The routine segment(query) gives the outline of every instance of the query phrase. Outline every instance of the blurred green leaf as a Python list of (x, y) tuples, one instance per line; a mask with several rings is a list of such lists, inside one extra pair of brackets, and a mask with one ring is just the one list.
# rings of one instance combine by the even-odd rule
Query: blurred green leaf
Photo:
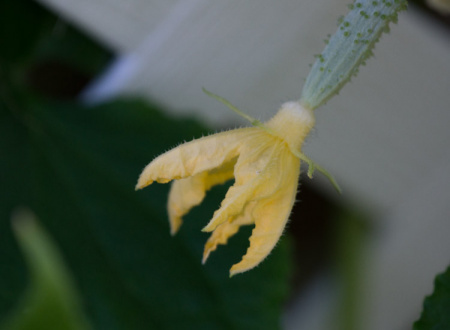
[(72, 285), (70, 277), (64, 267), (62, 259), (50, 239), (36, 221), (33, 215), (28, 211), (21, 210), (13, 219), (14, 228), (22, 250), (25, 255), (31, 276), (31, 284), (24, 299), (14, 313), (0, 328), (4, 330), (45, 330), (49, 329), (68, 330), (76, 330), (89, 329), (80, 308), (78, 298)]
[(445, 330), (450, 329), (450, 266), (446, 271), (435, 278), (433, 293), (425, 299), (421, 316), (419, 320), (414, 323), (414, 330)]
[(330, 329), (353, 330), (361, 329), (362, 320), (360, 319), (361, 311), (362, 291), (361, 289), (364, 276), (363, 271), (365, 268), (363, 264), (365, 257), (365, 246), (370, 230), (366, 216), (355, 210), (343, 209), (335, 210), (337, 217), (335, 223), (336, 229), (335, 258), (336, 273), (338, 280), (339, 291), (339, 296), (335, 319), (333, 325)]
[(5, 80), (14, 86), (29, 87), (34, 90), (47, 92), (46, 95), (55, 95), (55, 90), (67, 93), (67, 89), (72, 88), (74, 94), (80, 91), (82, 85), (86, 84), (90, 78), (102, 70), (112, 57), (111, 51), (106, 50), (62, 20), (54, 14), (49, 12), (34, 0), (16, 0), (12, 1), (0, 1), (0, 38), (1, 42), (0, 55), (0, 90), (6, 88), (4, 84)]
[(27, 0), (17, 0), (13, 1), (0, 1), (0, 38), (2, 45), (0, 48), (0, 60), (5, 63), (17, 64), (29, 57), (39, 40), (41, 36), (51, 29), (51, 25), (55, 23), (55, 18), (40, 7), (36, 2)]
[(170, 237), (165, 207), (169, 185), (153, 185), (143, 191), (135, 192), (134, 186), (141, 169), (155, 156), (180, 142), (205, 133), (204, 128), (192, 121), (171, 119), (160, 114), (155, 107), (139, 101), (118, 101), (92, 108), (69, 103), (43, 103), (24, 94), (19, 107), (13, 111), (5, 105), (0, 111), (0, 196), (5, 202), (0, 207), (0, 226), (3, 237), (0, 241), (0, 264), (12, 272), (5, 272), (0, 283), (0, 317), (13, 307), (24, 286), (23, 266), (6, 222), (12, 209), (20, 205), (25, 205), (34, 210), (59, 246), (82, 294), (92, 324), (99, 329), (178, 329), (182, 328), (203, 329), (278, 329), (281, 308), (287, 293), (287, 278), (289, 271), (289, 261), (285, 244), (281, 243), (264, 263), (256, 269), (232, 279), (228, 279), (228, 271), (232, 264), (240, 260), (248, 245), (249, 227), (212, 255), (206, 266), (201, 265), (202, 250), (208, 235), (200, 232), (220, 203), (226, 187), (213, 189), (202, 205), (191, 212), (177, 236)]

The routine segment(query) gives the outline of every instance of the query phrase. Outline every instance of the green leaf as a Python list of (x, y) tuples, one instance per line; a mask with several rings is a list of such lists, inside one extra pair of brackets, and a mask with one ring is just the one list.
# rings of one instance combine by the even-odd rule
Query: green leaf
[(437, 276), (434, 283), (434, 290), (432, 294), (425, 299), (421, 316), (419, 320), (414, 323), (414, 330), (445, 330), (450, 329), (450, 266), (445, 272)]
[(15, 1), (0, 1), (0, 39), (2, 42), (2, 47), (0, 47), (0, 61), (4, 63), (17, 64), (29, 58), (32, 52), (42, 35), (48, 32), (56, 20), (51, 15), (45, 12), (36, 2), (27, 0), (19, 0)]
[(70, 276), (66, 271), (61, 257), (48, 236), (38, 224), (30, 212), (23, 210), (13, 218), (13, 224), (22, 249), (30, 269), (31, 277), (31, 284), (23, 301), (15, 312), (0, 328), (6, 330), (38, 330), (42, 329), (77, 330), (90, 329), (81, 311), (79, 301), (71, 282)]
[(27, 87), (37, 91), (46, 92), (46, 95), (55, 95), (55, 91), (59, 93), (59, 97), (63, 93), (68, 94), (68, 90), (72, 91), (72, 96), (79, 92), (92, 76), (99, 73), (111, 59), (112, 54), (81, 33), (52, 13), (48, 12), (35, 1), (27, 0), (16, 0), (12, 1), (0, 1), (0, 93), (5, 87), (3, 82), (7, 81), (14, 87)]
[(324, 50), (317, 58), (308, 76), (302, 91), (301, 103), (311, 109), (315, 109), (327, 101), (333, 96), (358, 72), (360, 65), (364, 65), (366, 60), (373, 55), (372, 51), (383, 32), (389, 31), (389, 24), (397, 21), (397, 16), (399, 11), (406, 9), (407, 0), (359, 0), (349, 6), (350, 12), (343, 18), (339, 20), (339, 25), (337, 30), (327, 43)]
[(140, 192), (134, 192), (134, 185), (143, 167), (157, 155), (182, 141), (205, 134), (205, 129), (192, 120), (175, 120), (160, 114), (157, 108), (140, 101), (118, 101), (92, 108), (70, 103), (45, 103), (23, 94), (15, 110), (0, 103), (0, 199), (0, 231), (2, 235), (0, 242), (0, 276), (0, 318), (10, 311), (23, 291), (25, 270), (8, 224), (9, 213), (20, 204), (34, 210), (58, 245), (81, 293), (88, 316), (95, 328), (112, 330), (119, 329), (278, 329), (283, 302), (286, 297), (289, 262), (286, 246), (282, 241), (268, 259), (256, 270), (228, 279), (228, 269), (243, 256), (247, 248), (251, 227), (244, 230), (213, 254), (205, 266), (201, 265), (203, 246), (208, 236), (200, 230), (208, 221), (224, 196), (226, 187), (222, 186), (212, 190), (202, 205), (194, 209), (187, 217), (179, 233), (174, 237), (170, 236), (165, 206), (167, 199), (168, 185), (154, 185)]

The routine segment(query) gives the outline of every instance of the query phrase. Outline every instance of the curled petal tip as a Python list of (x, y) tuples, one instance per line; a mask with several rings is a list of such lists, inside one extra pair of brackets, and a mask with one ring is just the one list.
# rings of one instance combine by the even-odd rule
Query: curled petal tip
[(180, 217), (169, 217), (170, 232), (171, 236), (175, 236), (178, 232), (182, 224), (182, 218)]
[(225, 212), (227, 211), (223, 212), (224, 207), (222, 207), (217, 211), (216, 211), (213, 217), (210, 221), (202, 230), (204, 232), (211, 232), (221, 225), (228, 219), (231, 217)]
[(243, 271), (234, 269), (235, 267), (233, 266), (230, 270), (229, 274), (229, 278), (231, 278), (240, 273), (245, 272)]
[(135, 190), (139, 190), (145, 188), (147, 186), (152, 184), (153, 182), (153, 180), (144, 179), (142, 175), (139, 178), (137, 183), (135, 187)]
[[(170, 215), (169, 217), (170, 232), (171, 236), (175, 236), (179, 230), (182, 224), (182, 218), (179, 216), (174, 216)], [(168, 213), (170, 214), (170, 212)]]
[(215, 228), (210, 228), (213, 226), (208, 225), (201, 229), (202, 232), (210, 232), (214, 231)]
[(212, 232), (222, 223), (216, 223), (218, 222), (212, 220), (200, 231), (205, 232)]
[(140, 182), (141, 181), (138, 181), (135, 186), (135, 191), (139, 190), (143, 188)]
[(209, 256), (210, 252), (209, 250), (205, 250), (203, 254), (202, 262), (203, 266), (206, 262)]
[(243, 273), (255, 267), (259, 262), (255, 265), (253, 265), (250, 267), (245, 267), (248, 265), (243, 265), (242, 262), (241, 262), (232, 266), (230, 270), (230, 278), (238, 274)]

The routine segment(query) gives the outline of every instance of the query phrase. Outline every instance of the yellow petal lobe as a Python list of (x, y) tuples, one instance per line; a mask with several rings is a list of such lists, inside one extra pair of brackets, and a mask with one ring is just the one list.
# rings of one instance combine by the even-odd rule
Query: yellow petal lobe
[(265, 195), (273, 193), (273, 186), (268, 169), (273, 166), (274, 153), (276, 153), (281, 145), (279, 139), (262, 130), (258, 133), (248, 138), (240, 156), (239, 157), (235, 166), (235, 183), (228, 191), (220, 207), (214, 214), (212, 219), (202, 231), (208, 232), (213, 231), (219, 225), (241, 213), (248, 202), (256, 199), (261, 198)]
[(256, 128), (244, 128), (235, 130), (219, 133), (191, 141), (183, 144), (159, 156), (146, 166), (140, 176), (135, 189), (141, 189), (151, 184), (155, 181), (162, 183), (166, 183), (174, 179), (180, 179), (195, 175), (202, 172), (211, 170), (219, 167), (223, 164), (229, 162), (239, 154), (242, 139)]
[(168, 201), (168, 210), (171, 233), (173, 236), (178, 230), (182, 223), (182, 217), (189, 212), (191, 208), (200, 204), (203, 200), (207, 191), (215, 185), (221, 184), (233, 178), (233, 172), (234, 162), (223, 165), (220, 169), (200, 173), (194, 176), (174, 181), (171, 186)]
[(237, 233), (241, 225), (249, 225), (253, 223), (253, 218), (251, 214), (255, 205), (254, 201), (246, 207), (244, 212), (236, 218), (231, 218), (227, 221), (221, 224), (215, 229), (206, 243), (204, 250), (202, 263), (205, 263), (210, 253), (216, 250), (218, 245), (225, 245), (230, 237)]
[(263, 261), (272, 250), (282, 234), (294, 203), (297, 190), (300, 167), (300, 161), (287, 150), (286, 150), (280, 158), (284, 165), (284, 167), (277, 170), (273, 175), (279, 179), (279, 188), (274, 194), (259, 201), (253, 211), (255, 227), (250, 238), (250, 245), (246, 253), (242, 259), (238, 264), (233, 265), (230, 271), (230, 276), (247, 271), (253, 268)]

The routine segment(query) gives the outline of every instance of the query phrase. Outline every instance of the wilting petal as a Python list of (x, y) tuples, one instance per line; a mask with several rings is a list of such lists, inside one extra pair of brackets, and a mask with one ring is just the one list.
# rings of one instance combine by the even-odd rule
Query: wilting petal
[(207, 172), (203, 172), (191, 177), (175, 181), (172, 183), (169, 195), (168, 203), (169, 223), (170, 221), (171, 234), (174, 235), (178, 230), (182, 223), (182, 217), (189, 212), (191, 208), (201, 203), (205, 197), (205, 193), (215, 185), (224, 183), (233, 178), (234, 160), (224, 165), (220, 168)]
[[(275, 164), (277, 167), (276, 157), (272, 157), (279, 151), (280, 144), (276, 139), (264, 132), (262, 134), (265, 138), (265, 143), (259, 143), (261, 138), (253, 139), (247, 143), (247, 147), (254, 145), (253, 150), (241, 155), (238, 160), (235, 167), (235, 175), (236, 181), (234, 185), (230, 187), (220, 207), (214, 214), (212, 218), (203, 231), (209, 232), (214, 230), (223, 223), (241, 213), (244, 208), (250, 201), (262, 198), (273, 193), (276, 186), (276, 181), (271, 176), (269, 168)], [(272, 141), (273, 139), (274, 143), (267, 143)]]
[(248, 225), (254, 223), (253, 218), (251, 214), (253, 209), (255, 205), (255, 202), (251, 202), (245, 209), (243, 213), (234, 219), (231, 218), (227, 221), (219, 225), (213, 232), (206, 243), (204, 250), (202, 263), (205, 263), (210, 253), (216, 250), (219, 244), (224, 245), (227, 243), (228, 239), (236, 233), (242, 225)]
[(229, 237), (230, 237), (237, 233), (240, 227), (238, 224), (230, 222), (225, 222), (218, 226), (214, 232), (213, 232), (208, 240), (205, 245), (202, 262), (204, 264), (209, 256), (210, 253), (216, 250), (218, 245), (221, 244), (223, 245), (227, 243)]
[(205, 232), (210, 232), (214, 230), (220, 225), (224, 223), (231, 218), (231, 219), (242, 212), (246, 204), (250, 201), (253, 194), (253, 186), (233, 186), (229, 188), (229, 189), (224, 200), (222, 201), (221, 206), (214, 214), (213, 217), (207, 225), (201, 230)]
[(139, 178), (135, 189), (140, 189), (156, 181), (160, 183), (166, 183), (174, 179), (180, 179), (191, 176), (220, 167), (221, 165), (230, 161), (238, 155), (242, 140), (248, 135), (255, 131), (255, 128), (244, 128), (220, 133), (205, 137), (185, 143), (157, 157), (149, 164), (145, 168)]
[(250, 238), (250, 245), (246, 254), (238, 264), (233, 265), (230, 271), (231, 276), (248, 270), (259, 264), (272, 250), (282, 234), (294, 203), (298, 184), (299, 170), (299, 163), (298, 159), (288, 152), (285, 152), (280, 162), (284, 167), (278, 169), (277, 175), (281, 176), (279, 181), (280, 189), (273, 195), (259, 201), (253, 212), (255, 223), (255, 227)]

